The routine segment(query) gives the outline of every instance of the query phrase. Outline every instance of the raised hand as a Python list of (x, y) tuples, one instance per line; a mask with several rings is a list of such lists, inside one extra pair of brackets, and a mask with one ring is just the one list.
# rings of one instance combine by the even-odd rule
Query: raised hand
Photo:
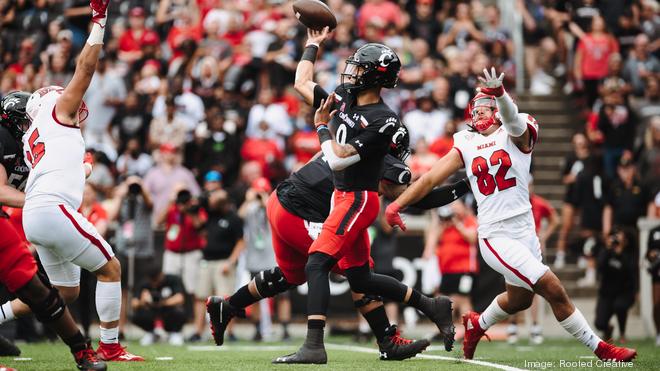
[(335, 97), (333, 91), (326, 99), (322, 100), (320, 106), (316, 111), (314, 117), (314, 121), (315, 127), (322, 125), (327, 125), (332, 118), (336, 112), (336, 110), (331, 110), (334, 103)]
[(107, 10), (110, 0), (90, 0), (90, 7), (92, 10), (92, 22), (99, 24), (99, 26), (104, 27), (107, 19)]
[(321, 45), (321, 43), (327, 39), (330, 32), (328, 25), (321, 30), (315, 30), (308, 28), (307, 32), (308, 36), (307, 43), (306, 41), (306, 46), (312, 44), (319, 46)]
[(498, 97), (502, 96), (504, 93), (504, 89), (502, 83), (504, 77), (504, 73), (501, 73), (497, 78), (495, 67), (491, 67), (490, 74), (487, 69), (483, 70), (485, 77), (479, 76), (479, 80), (483, 86), (479, 88), (479, 91), (485, 94), (492, 95)]

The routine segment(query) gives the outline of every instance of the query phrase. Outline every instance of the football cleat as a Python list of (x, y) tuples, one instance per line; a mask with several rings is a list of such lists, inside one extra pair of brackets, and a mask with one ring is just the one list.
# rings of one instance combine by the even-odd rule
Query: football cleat
[(99, 346), (96, 352), (97, 356), (100, 360), (118, 362), (125, 362), (144, 361), (143, 357), (128, 352), (118, 343), (114, 343), (106, 344), (108, 343), (99, 342)]
[(327, 364), (327, 356), (325, 348), (308, 348), (305, 344), (295, 353), (283, 356), (277, 358), (272, 361), (273, 364)]
[(106, 364), (98, 358), (96, 353), (88, 343), (88, 347), (73, 354), (78, 368), (79, 370), (100, 371), (105, 371), (107, 368)]
[(478, 343), (480, 341), (481, 337), (485, 335), (490, 342), (490, 339), (483, 329), (479, 326), (479, 319), (480, 315), (475, 312), (467, 312), (463, 317), (463, 324), (465, 328), (465, 332), (463, 342), (463, 351), (465, 359), (472, 359)]
[(594, 353), (601, 360), (606, 361), (629, 362), (635, 358), (637, 354), (636, 350), (628, 348), (615, 346), (604, 341), (600, 341), (597, 348)]
[(391, 325), (386, 330), (386, 335), (382, 342), (378, 342), (379, 351), (381, 360), (403, 360), (414, 357), (426, 349), (431, 344), (427, 339), (417, 340), (412, 340), (401, 337), (396, 325)]
[(233, 317), (246, 318), (245, 310), (234, 307), (226, 300), (217, 296), (211, 296), (207, 298), (206, 305), (206, 309), (210, 319), (210, 326), (214, 340), (217, 346), (223, 345), (224, 341), (224, 334), (228, 325)]
[(454, 339), (455, 333), (455, 329), (452, 318), (452, 302), (447, 296), (439, 296), (431, 300), (430, 308), (424, 310), (424, 314), (428, 316), (436, 325), (439, 330), (444, 342), (445, 351), (450, 352), (453, 348)]

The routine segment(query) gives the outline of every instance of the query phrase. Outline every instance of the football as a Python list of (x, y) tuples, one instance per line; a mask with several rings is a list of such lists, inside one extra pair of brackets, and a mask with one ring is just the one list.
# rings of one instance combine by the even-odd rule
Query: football
[(324, 3), (318, 0), (298, 0), (293, 3), (293, 8), (295, 16), (302, 24), (311, 29), (320, 30), (327, 26), (328, 26), (330, 30), (334, 29), (337, 25), (337, 21), (334, 15), (328, 6)]

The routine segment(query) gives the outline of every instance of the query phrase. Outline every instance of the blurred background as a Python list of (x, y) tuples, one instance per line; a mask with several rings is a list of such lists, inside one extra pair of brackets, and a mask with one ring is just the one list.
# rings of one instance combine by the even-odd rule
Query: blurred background
[[(175, 344), (209, 339), (203, 305), (206, 295), (229, 295), (255, 272), (275, 265), (263, 203), (272, 188), (321, 150), (312, 123), (313, 110), (299, 99), (293, 89), (295, 69), (303, 50), (307, 30), (294, 18), (290, 0), (112, 0), (104, 51), (85, 99), (90, 113), (83, 131), (87, 147), (93, 152), (97, 163), (88, 182), (81, 211), (112, 244), (123, 265), (124, 309), (121, 325), (123, 333), (146, 344), (163, 339)], [(655, 337), (660, 325), (660, 95), (660, 7), (657, 0), (477, 0), (467, 1), (413, 0), (327, 0), (339, 23), (315, 64), (315, 80), (328, 92), (335, 88), (346, 57), (366, 42), (381, 42), (395, 49), (403, 63), (399, 86), (382, 94), (386, 103), (400, 114), (410, 131), (413, 154), (408, 160), (415, 180), (452, 148), (452, 133), (466, 128), (464, 112), (484, 68), (492, 65), (506, 74), (505, 85), (519, 106), (538, 120), (542, 132), (533, 158), (534, 193), (532, 204), (547, 263), (553, 267), (582, 311), (604, 335), (625, 341), (627, 316), (634, 327), (631, 337)], [(475, 200), (469, 195), (449, 206), (425, 213), (411, 211), (409, 232), (392, 231), (381, 219), (373, 227), (373, 252), (378, 272), (392, 275), (428, 293), (452, 294), (460, 314), (472, 308), (482, 310), (503, 287), (503, 279), (482, 262), (476, 249)], [(90, 17), (88, 0), (0, 0), (0, 98), (13, 90), (33, 91), (43, 86), (68, 84), (86, 35)], [(289, 338), (288, 324), (304, 317), (305, 285), (280, 298), (253, 307), (249, 317), (232, 336), (255, 340)], [(342, 277), (333, 277), (331, 313), (336, 333), (347, 332), (365, 338)], [(94, 321), (93, 278), (88, 275), (74, 312), (86, 332)], [(29, 319), (0, 327), (0, 333), (34, 342), (45, 335), (40, 326)], [(390, 319), (411, 329), (418, 325), (415, 311), (389, 304)], [(547, 312), (542, 302), (523, 333), (540, 334)], [(516, 342), (519, 329), (513, 324), (502, 326), (500, 337)], [(20, 210), (5, 210), (20, 223)]]

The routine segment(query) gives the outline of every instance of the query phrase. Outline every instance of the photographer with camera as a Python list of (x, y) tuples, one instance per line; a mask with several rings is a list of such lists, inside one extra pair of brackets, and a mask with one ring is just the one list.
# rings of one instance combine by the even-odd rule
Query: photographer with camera
[(648, 248), (646, 255), (649, 264), (647, 271), (651, 274), (653, 283), (652, 287), (653, 299), (653, 316), (656, 329), (656, 347), (660, 347), (660, 226), (658, 226), (649, 231)]
[(146, 332), (145, 336), (141, 339), (140, 344), (144, 346), (150, 345), (158, 340), (154, 331), (156, 319), (160, 319), (163, 323), (164, 330), (168, 333), (169, 343), (173, 345), (183, 345), (183, 337), (181, 331), (186, 320), (186, 315), (184, 310), (185, 294), (181, 278), (175, 275), (165, 275), (156, 264), (150, 264), (147, 275), (148, 279), (143, 282), (132, 301), (132, 307), (135, 311), (132, 320), (135, 324)]
[(204, 210), (200, 208), (199, 202), (182, 183), (174, 186), (173, 196), (165, 213), (161, 214), (157, 220), (157, 224), (165, 223), (165, 237), (163, 261), (163, 270), (165, 274), (177, 275), (182, 278), (186, 292), (192, 294), (198, 278), (198, 269), (202, 256), (201, 250), (204, 246), (204, 240), (201, 233), (207, 218)]
[(614, 227), (607, 237), (604, 246), (598, 254), (597, 268), (601, 278), (598, 294), (595, 325), (597, 329), (603, 332), (603, 339), (607, 340), (611, 339), (613, 328), (609, 323), (610, 319), (613, 315), (617, 317), (621, 342), (625, 342), (625, 332), (628, 312), (634, 303), (638, 287), (638, 266), (633, 249), (629, 247), (629, 240), (625, 232), (618, 227)]
[(117, 187), (113, 198), (107, 205), (108, 219), (116, 224), (115, 242), (116, 252), (122, 268), (122, 277), (126, 277), (122, 281), (122, 309), (120, 317), (120, 331), (122, 334), (126, 323), (129, 293), (133, 292), (135, 286), (146, 279), (146, 267), (153, 261), (155, 254), (153, 232), (151, 224), (153, 203), (150, 195), (143, 186), (140, 176), (129, 176)]

